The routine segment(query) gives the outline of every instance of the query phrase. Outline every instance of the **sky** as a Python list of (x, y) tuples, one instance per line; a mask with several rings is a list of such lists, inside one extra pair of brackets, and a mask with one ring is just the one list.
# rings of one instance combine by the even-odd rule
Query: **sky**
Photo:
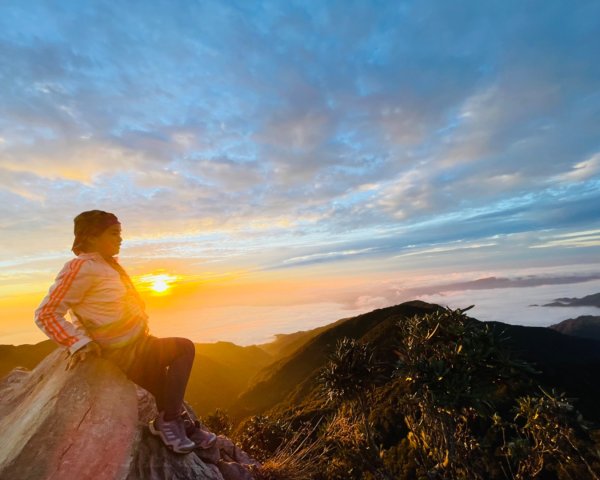
[(73, 218), (83, 210), (100, 209), (115, 213), (123, 224), (124, 244), (119, 258), (146, 299), (153, 331), (161, 335), (185, 335), (196, 341), (227, 340), (242, 344), (265, 342), (274, 334), (302, 330), (416, 297), (458, 307), (477, 302), (475, 317), (544, 326), (570, 312), (528, 306), (558, 297), (600, 292), (600, 4), (596, 1), (238, 1), (4, 1), (0, 7), (0, 343), (31, 343), (44, 338), (32, 322), (33, 312), (63, 264), (71, 258)]

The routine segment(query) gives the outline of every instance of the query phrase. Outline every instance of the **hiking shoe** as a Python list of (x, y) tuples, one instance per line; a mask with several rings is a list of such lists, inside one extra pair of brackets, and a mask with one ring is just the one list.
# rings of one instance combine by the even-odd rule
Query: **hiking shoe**
[(181, 415), (184, 425), (186, 434), (190, 440), (194, 442), (197, 448), (205, 449), (209, 449), (215, 444), (217, 437), (214, 433), (204, 430), (201, 425), (197, 420), (193, 420), (187, 411), (184, 410)]
[(196, 428), (188, 434), (188, 438), (194, 442), (197, 448), (204, 449), (208, 449), (212, 447), (216, 443), (217, 437), (214, 433), (206, 431), (201, 428)]
[(149, 428), (152, 434), (160, 437), (165, 445), (174, 452), (184, 454), (192, 452), (196, 446), (195, 442), (189, 439), (186, 434), (183, 419), (179, 417), (173, 420), (169, 421), (164, 420), (164, 412), (162, 412), (155, 419), (149, 422)]

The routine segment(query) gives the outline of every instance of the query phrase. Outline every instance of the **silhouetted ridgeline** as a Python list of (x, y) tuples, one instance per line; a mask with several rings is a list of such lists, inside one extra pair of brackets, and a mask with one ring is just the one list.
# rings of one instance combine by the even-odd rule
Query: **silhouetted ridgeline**
[(289, 334), (277, 334), (274, 341), (259, 345), (258, 346), (273, 357), (274, 360), (286, 357), (294, 353), (307, 342), (319, 334), (336, 326), (344, 322), (349, 319), (345, 318), (327, 325), (306, 331), (301, 331)]
[(0, 379), (6, 375), (16, 367), (22, 367), (28, 369), (32, 369), (43, 359), (50, 353), (58, 347), (52, 340), (47, 340), (34, 345), (21, 345), (17, 346), (9, 345), (0, 345)]
[(569, 335), (598, 340), (600, 340), (600, 316), (580, 316), (573, 319), (568, 319), (549, 327), (550, 328), (564, 334)]
[(591, 306), (600, 307), (600, 292), (595, 294), (590, 295), (580, 298), (560, 298), (556, 299), (552, 302), (544, 305), (545, 306), (556, 307), (587, 306)]

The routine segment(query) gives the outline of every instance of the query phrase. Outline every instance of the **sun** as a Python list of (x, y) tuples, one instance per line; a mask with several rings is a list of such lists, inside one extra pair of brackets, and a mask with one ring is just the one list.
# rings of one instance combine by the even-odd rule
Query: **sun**
[(139, 276), (135, 278), (135, 282), (141, 290), (149, 291), (156, 295), (166, 295), (171, 291), (175, 283), (179, 280), (179, 276), (165, 273), (153, 273)]
[(153, 281), (151, 288), (152, 290), (158, 293), (162, 293), (166, 291), (170, 288), (166, 280), (165, 280), (161, 278), (158, 278)]

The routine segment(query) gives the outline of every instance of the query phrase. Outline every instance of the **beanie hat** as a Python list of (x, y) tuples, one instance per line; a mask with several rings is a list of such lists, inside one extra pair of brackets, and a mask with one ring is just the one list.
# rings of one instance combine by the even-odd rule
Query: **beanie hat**
[(99, 210), (89, 210), (81, 213), (74, 218), (74, 232), (75, 238), (73, 243), (72, 250), (76, 255), (86, 251), (88, 237), (97, 236), (103, 233), (110, 225), (120, 224), (119, 220), (114, 214)]

